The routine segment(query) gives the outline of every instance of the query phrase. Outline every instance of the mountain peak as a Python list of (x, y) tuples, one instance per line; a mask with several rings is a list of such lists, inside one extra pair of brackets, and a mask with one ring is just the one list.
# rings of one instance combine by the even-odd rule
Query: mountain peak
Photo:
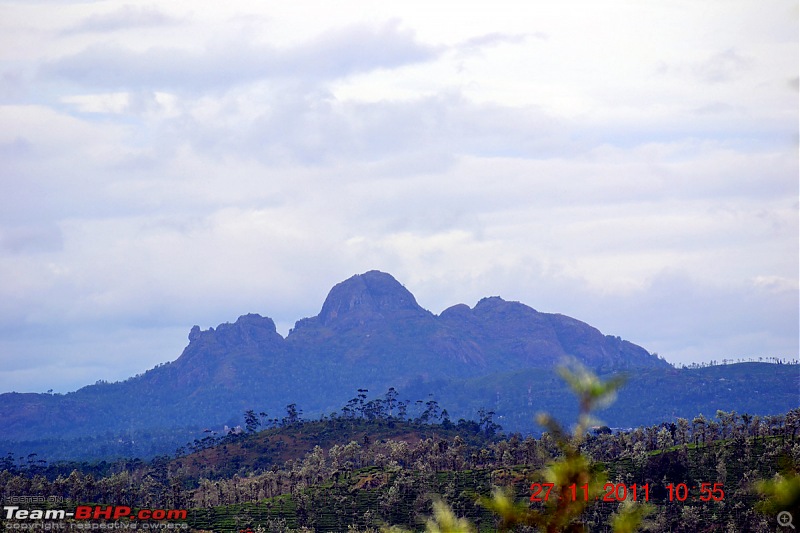
[(284, 340), (276, 330), (275, 323), (271, 318), (252, 313), (238, 317), (235, 323), (221, 323), (216, 328), (211, 327), (207, 330), (201, 330), (199, 326), (193, 326), (189, 334), (189, 343), (179, 361), (192, 358), (194, 353), (199, 353), (213, 345), (223, 347), (249, 345), (278, 346)]
[(405, 310), (420, 312), (425, 312), (417, 303), (413, 295), (391, 275), (377, 270), (373, 270), (352, 277), (334, 286), (329, 293), (324, 303), (319, 317), (322, 323), (327, 325), (334, 321), (342, 320), (346, 317), (352, 317), (362, 320), (371, 315), (383, 315)]

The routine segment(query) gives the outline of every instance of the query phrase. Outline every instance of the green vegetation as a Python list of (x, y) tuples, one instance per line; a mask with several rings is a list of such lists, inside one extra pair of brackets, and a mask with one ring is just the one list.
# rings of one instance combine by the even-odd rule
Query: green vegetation
[[(538, 435), (542, 428), (535, 423), (536, 412), (545, 411), (560, 420), (574, 420), (578, 413), (554, 367), (568, 353), (606, 380), (626, 371), (630, 377), (617, 402), (601, 414), (606, 424), (615, 429), (625, 429), (722, 411), (766, 415), (785, 412), (798, 406), (799, 366), (768, 357), (774, 364), (757, 362), (678, 369), (641, 347), (563, 315), (539, 312), (521, 303), (505, 301), (498, 297), (483, 298), (473, 307), (454, 305), (437, 316), (419, 306), (410, 292), (388, 274), (372, 271), (351, 278), (331, 289), (318, 316), (299, 320), (286, 338), (279, 335), (271, 319), (251, 314), (210, 329), (191, 328), (188, 345), (179, 358), (119, 383), (100, 382), (67, 394), (0, 393), (0, 452), (25, 457), (33, 453), (49, 460), (111, 461), (127, 457), (151, 458), (170, 453), (188, 441), (201, 447), (217, 446), (227, 436), (223, 426), (241, 425), (246, 434), (282, 425), (284, 419), (320, 418), (346, 403), (355, 387), (381, 392), (394, 385), (398, 396), (423, 399), (420, 404), (378, 404), (361, 392), (339, 417), (348, 419), (356, 408), (383, 417), (373, 409), (387, 408), (390, 416), (406, 422), (422, 415), (431, 400), (447, 406), (449, 420), (472, 417), (481, 409), (494, 411), (494, 420), (510, 432)], [(283, 455), (266, 448), (264, 454), (280, 462)], [(295, 405), (297, 412), (283, 414), (285, 404)]]
[[(590, 413), (598, 407), (612, 402), (623, 379), (603, 382), (578, 364), (574, 370), (563, 368), (560, 373), (578, 399), (580, 415), (571, 435), (550, 415), (544, 414), (539, 415), (539, 423), (544, 426), (555, 441), (560, 453), (533, 478), (540, 483), (533, 483), (531, 501), (538, 501), (540, 507), (516, 504), (510, 496), (501, 490), (496, 490), (492, 498), (484, 500), (487, 506), (501, 516), (501, 528), (505, 530), (525, 526), (529, 526), (552, 533), (563, 531), (583, 531), (585, 526), (583, 517), (591, 505), (596, 503), (603, 493), (607, 478), (604, 471), (593, 467), (591, 457), (580, 449), (585, 440), (590, 426), (595, 422)], [(614, 532), (635, 530), (649, 509), (638, 502), (625, 500), (627, 504), (612, 519)], [(536, 493), (534, 487), (545, 487), (544, 497)]]
[[(581, 369), (565, 375), (580, 399), (578, 424), (569, 431), (550, 418), (541, 418), (547, 430), (538, 438), (500, 434), (491, 412), (481, 411), (477, 421), (451, 421), (435, 401), (403, 404), (392, 391), (384, 399), (368, 401), (363, 390), (342, 410), (315, 421), (302, 421), (297, 406), (287, 406), (286, 417), (271, 419), (249, 410), (244, 415), (246, 430), (186, 447), (180, 456), (92, 465), (42, 465), (34, 456), (25, 464), (7, 457), (0, 472), (0, 499), (20, 494), (63, 497), (63, 505), (92, 503), (189, 510), (188, 524), (194, 531), (376, 531), (387, 528), (438, 531), (496, 531), (505, 527), (518, 531), (632, 531), (639, 527), (649, 531), (774, 531), (776, 512), (797, 507), (800, 454), (800, 408), (781, 415), (761, 417), (719, 410), (713, 418), (701, 416), (616, 433), (594, 422), (589, 414), (616, 390)], [(531, 502), (531, 484), (552, 484), (550, 497)], [(635, 484), (638, 491), (634, 502), (632, 488)]]
[[(263, 382), (242, 384), (240, 394), (216, 388), (213, 399), (196, 406), (174, 400), (183, 392), (167, 389), (140, 392), (145, 396), (152, 394), (164, 396), (138, 405), (128, 398), (141, 395), (128, 382), (102, 411), (120, 414), (101, 418), (109, 423), (127, 419), (129, 428), (119, 432), (101, 428), (89, 436), (66, 438), (62, 437), (34, 438), (18, 441), (3, 440), (6, 434), (0, 435), (0, 452), (24, 456), (35, 452), (39, 458), (96, 461), (128, 457), (148, 458), (171, 453), (187, 442), (208, 437), (208, 424), (200, 425), (199, 419), (219, 421), (212, 428), (221, 433), (223, 424), (247, 426), (240, 414), (258, 405), (256, 414), (262, 423), (261, 428), (271, 427), (285, 416), (282, 408), (267, 407), (258, 399), (264, 380), (253, 373), (252, 380)], [(797, 408), (800, 366), (754, 362), (682, 369), (641, 369), (629, 372), (626, 384), (619, 392), (617, 401), (599, 413), (605, 424), (613, 428), (626, 429), (685, 418), (690, 421), (700, 413), (713, 417), (717, 410), (765, 416)], [(397, 390), (396, 394), (405, 398), (424, 398), (421, 404), (409, 403), (406, 407), (408, 416), (401, 417), (396, 404), (392, 414), (399, 418), (417, 417), (416, 410), (432, 398), (447, 409), (452, 420), (472, 418), (482, 408), (490, 407), (496, 421), (508, 432), (539, 435), (542, 428), (534, 421), (538, 412), (546, 411), (559, 420), (574, 420), (578, 413), (575, 403), (562, 401), (570, 392), (554, 369), (531, 369), (462, 380), (419, 382)], [(300, 404), (307, 416), (318, 417), (340, 407), (353, 394), (350, 387), (349, 394), (331, 395), (338, 403), (321, 412)], [(60, 407), (43, 402), (41, 409), (53, 409), (52, 418), (64, 417), (73, 427), (83, 427), (85, 420), (74, 420), (75, 412), (61, 412)], [(166, 417), (173, 424), (170, 428), (144, 429), (146, 422)], [(98, 393), (91, 400), (98, 409), (108, 398)], [(10, 405), (4, 413), (13, 413), (22, 407)], [(219, 413), (235, 409), (239, 416), (228, 416)], [(315, 376), (309, 376), (309, 383), (319, 389)], [(616, 374), (600, 374), (601, 379), (613, 379)], [(297, 397), (282, 390), (283, 398)], [(110, 391), (117, 391), (109, 385), (102, 385)], [(270, 412), (266, 417), (259, 416), (264, 411)], [(236, 396), (235, 408), (230, 396)], [(66, 395), (73, 402), (75, 395)], [(135, 407), (137, 412), (125, 413)]]

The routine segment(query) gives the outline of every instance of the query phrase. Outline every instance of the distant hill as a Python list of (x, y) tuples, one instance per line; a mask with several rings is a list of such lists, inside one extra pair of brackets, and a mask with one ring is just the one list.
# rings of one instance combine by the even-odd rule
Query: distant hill
[[(598, 420), (608, 426), (622, 429), (673, 421), (680, 417), (690, 420), (700, 414), (713, 418), (718, 410), (754, 415), (780, 414), (800, 406), (800, 365), (785, 365), (755, 362), (712, 366), (701, 368), (650, 368), (622, 372), (627, 378), (616, 399), (610, 406), (595, 413)], [(539, 428), (534, 423), (537, 413), (547, 412), (562, 420), (575, 420), (578, 409), (566, 385), (553, 369), (528, 369), (514, 372), (437, 384), (436, 398), (444, 406), (459, 405), (459, 412), (473, 412), (484, 406), (496, 411), (495, 421), (501, 424), (506, 431), (537, 432)], [(424, 394), (429, 388), (421, 384), (404, 391), (412, 397)]]
[[(143, 439), (158, 440), (180, 429), (242, 424), (242, 413), (249, 408), (279, 418), (287, 404), (295, 403), (309, 416), (340, 409), (360, 389), (368, 389), (372, 398), (394, 387), (413, 401), (435, 395), (453, 417), (472, 417), (479, 406), (497, 410), (512, 429), (534, 429), (528, 410), (559, 410), (561, 383), (552, 369), (569, 355), (600, 374), (628, 371), (633, 376), (651, 376), (646, 392), (628, 401), (637, 421), (651, 412), (634, 406), (656, 400), (660, 409), (687, 395), (688, 371), (679, 371), (641, 347), (617, 337), (605, 335), (584, 322), (563, 315), (542, 313), (528, 306), (496, 297), (484, 298), (472, 308), (459, 303), (437, 316), (419, 306), (412, 294), (389, 274), (371, 270), (334, 285), (317, 316), (299, 320), (285, 339), (277, 332), (273, 320), (253, 313), (206, 331), (194, 325), (189, 334), (189, 344), (178, 359), (120, 383), (98, 383), (64, 395), (7, 393), (0, 395), (0, 444), (28, 441), (83, 439), (82, 449), (103, 447), (110, 455), (120, 450), (116, 443), (139, 440), (139, 445), (125, 450), (156, 452), (154, 447), (140, 448)], [(774, 372), (779, 383), (772, 391), (797, 385), (797, 367)], [(798, 403), (787, 406), (781, 394), (758, 405), (769, 412), (784, 412)], [(731, 388), (743, 401), (751, 397), (755, 383), (736, 381)], [(713, 389), (701, 387), (690, 394), (712, 404), (716, 399)]]

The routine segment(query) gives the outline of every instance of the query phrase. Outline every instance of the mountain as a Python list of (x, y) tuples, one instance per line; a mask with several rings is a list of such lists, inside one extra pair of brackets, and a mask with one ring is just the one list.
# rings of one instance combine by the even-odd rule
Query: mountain
[[(416, 396), (412, 400), (438, 394), (451, 398), (454, 404), (443, 403), (453, 417), (473, 417), (476, 407), (497, 407), (508, 391), (503, 384), (527, 383), (528, 396), (518, 396), (519, 412), (531, 404), (531, 383), (537, 383), (536, 397), (550, 399), (535, 402), (538, 410), (548, 410), (560, 402), (555, 392), (562, 385), (552, 370), (568, 355), (602, 375), (628, 370), (632, 375), (656, 375), (675, 371), (672, 366), (641, 347), (617, 337), (604, 335), (588, 324), (563, 315), (542, 313), (522, 303), (506, 301), (496, 296), (482, 299), (472, 308), (460, 303), (437, 315), (422, 308), (411, 293), (389, 274), (373, 270), (347, 279), (331, 289), (318, 315), (298, 320), (285, 339), (277, 332), (272, 319), (252, 313), (208, 330), (191, 327), (188, 345), (176, 360), (119, 383), (98, 383), (64, 395), (7, 393), (0, 395), (0, 442), (82, 439), (83, 446), (105, 446), (109, 454), (120, 448), (107, 442), (138, 442), (139, 453), (157, 453), (156, 448), (139, 448), (143, 440), (186, 439), (186, 435), (207, 428), (241, 424), (243, 411), (250, 409), (280, 418), (286, 405), (295, 403), (311, 417), (338, 410), (361, 389), (369, 389), (371, 396), (382, 395), (391, 387)], [(506, 420), (521, 420), (511, 402), (504, 405)], [(529, 416), (527, 425), (515, 423), (506, 429), (535, 430)], [(518, 377), (532, 374), (536, 380)]]
[(541, 313), (521, 303), (506, 301), (498, 297), (484, 298), (472, 309), (462, 304), (447, 309), (437, 316), (420, 307), (412, 294), (387, 273), (371, 271), (353, 277), (335, 286), (330, 292), (318, 316), (298, 321), (286, 339), (290, 347), (299, 354), (323, 352), (350, 363), (385, 364), (387, 357), (394, 356), (407, 363), (406, 374), (418, 373), (420, 368), (430, 375), (451, 377), (455, 374), (471, 375), (510, 368), (549, 367), (560, 362), (567, 355), (573, 356), (589, 367), (599, 369), (638, 367), (666, 367), (670, 365), (638, 346), (601, 333), (587, 324), (565, 316)]

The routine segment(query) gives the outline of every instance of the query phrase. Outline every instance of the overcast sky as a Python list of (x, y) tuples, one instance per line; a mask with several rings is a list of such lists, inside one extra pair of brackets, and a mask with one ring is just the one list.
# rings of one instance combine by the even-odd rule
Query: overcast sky
[(117, 381), (179, 357), (193, 324), (206, 329), (250, 312), (272, 317), (284, 336), (299, 318), (316, 315), (332, 285), (371, 268), (390, 272), (431, 312), (496, 294), (542, 311), (566, 314), (658, 353), (673, 363), (772, 356), (798, 358), (798, 9), (795, 1), (753, 1), (415, 2), (255, 2), (251, 1), (83, 2), (24, 0), (0, 5), (0, 391), (70, 391), (100, 379)]

